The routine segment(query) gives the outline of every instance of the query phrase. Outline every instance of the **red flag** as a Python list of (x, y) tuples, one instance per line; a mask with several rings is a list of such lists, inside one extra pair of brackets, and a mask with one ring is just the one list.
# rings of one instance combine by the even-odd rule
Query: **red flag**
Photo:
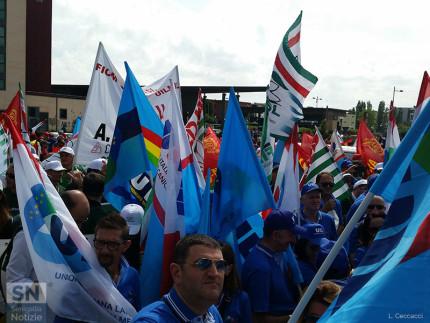
[(414, 115), (413, 121), (413, 123), (421, 111), (421, 109), (425, 104), (422, 103), (426, 102), (430, 97), (430, 78), (427, 72), (428, 71), (425, 71), (423, 77), (420, 90)]
[(214, 182), (216, 177), (216, 173), (220, 148), (220, 144), (221, 144), (219, 139), (211, 127), (210, 125), (206, 131), (206, 135), (204, 139), (204, 170), (203, 174), (207, 177), (207, 171), (210, 167), (211, 171), (211, 179), (210, 181), (211, 187)]
[(362, 117), (359, 127), (357, 135), (357, 153), (362, 155), (366, 169), (366, 177), (370, 176), (373, 172), (374, 168), (377, 163), (383, 162), (384, 158), (384, 152), (381, 146), (369, 130), (363, 118)]
[(301, 143), (298, 147), (298, 156), (299, 164), (303, 171), (306, 167), (306, 163), (311, 155), (312, 153), (312, 147), (314, 140), (314, 136), (311, 135), (305, 132), (302, 133), (302, 138)]
[[(8, 115), (13, 124), (15, 125), (17, 129), (21, 129), (21, 112), (20, 99), (20, 95), (19, 90), (12, 100), (9, 105), (5, 112), (2, 113)], [(9, 129), (8, 125), (5, 119), (2, 114), (1, 118), (1, 122), (4, 129)]]

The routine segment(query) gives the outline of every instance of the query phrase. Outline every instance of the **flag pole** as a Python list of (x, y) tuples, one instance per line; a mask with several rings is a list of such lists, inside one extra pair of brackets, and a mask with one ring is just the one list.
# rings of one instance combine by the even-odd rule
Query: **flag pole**
[(322, 280), (341, 248), (344, 244), (354, 228), (355, 225), (359, 220), (361, 216), (365, 211), (375, 195), (369, 191), (368, 191), (364, 199), (360, 205), (355, 212), (353, 216), (338, 239), (330, 252), (327, 257), (322, 264), (320, 268), (301, 299), (298, 305), (295, 309), (288, 322), (293, 323), (297, 322), (297, 321), (321, 280)]

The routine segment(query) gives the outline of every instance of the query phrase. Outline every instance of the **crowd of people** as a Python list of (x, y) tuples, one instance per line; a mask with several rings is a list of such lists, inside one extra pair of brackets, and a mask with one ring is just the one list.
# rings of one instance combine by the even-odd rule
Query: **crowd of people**
[[(132, 322), (286, 322), (296, 307), (303, 292), (307, 287), (362, 201), (381, 170), (380, 164), (375, 167), (375, 174), (366, 179), (356, 172), (360, 165), (346, 159), (341, 167), (344, 180), (351, 191), (351, 197), (341, 202), (333, 196), (334, 179), (332, 173), (322, 172), (316, 178), (316, 182), (307, 182), (300, 191), (300, 208), (296, 210), (274, 210), (265, 218), (262, 238), (253, 248), (242, 266), (236, 264), (234, 251), (230, 245), (200, 234), (187, 235), (179, 241), (174, 250), (174, 259), (170, 266), (170, 272), (173, 279), (172, 289), (158, 301), (142, 308), (139, 275), (143, 249), (140, 243), (140, 232), (145, 213), (141, 206), (133, 204), (127, 205), (122, 210), (107, 212), (103, 206), (104, 179), (107, 161), (103, 159), (95, 159), (86, 168), (73, 163), (74, 150), (66, 145), (67, 137), (60, 134), (56, 139), (48, 133), (32, 135), (33, 152), (61, 197), (80, 230), (86, 237), (90, 237), (98, 260), (110, 276), (114, 285), (138, 312)], [(387, 207), (382, 197), (375, 196), (356, 225), (350, 237), (341, 249), (300, 317), (300, 322), (314, 322), (320, 317), (346, 284), (353, 271), (364, 257), (384, 220)], [(25, 241), (23, 231), (14, 223), (19, 216), (14, 167), (11, 162), (4, 176), (4, 188), (0, 192), (0, 238), (13, 240), (13, 247), (7, 267), (6, 282), (38, 281)], [(290, 246), (293, 251), (303, 280), (297, 283), (294, 271), (294, 262), (284, 255)], [(65, 322), (71, 321), (48, 312), (48, 321)], [(58, 153), (61, 160), (48, 158), (54, 153)]]

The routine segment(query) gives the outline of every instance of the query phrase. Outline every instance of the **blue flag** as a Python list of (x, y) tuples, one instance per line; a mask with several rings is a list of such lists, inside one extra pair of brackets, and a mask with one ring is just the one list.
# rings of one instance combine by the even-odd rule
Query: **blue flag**
[(427, 321), (430, 317), (430, 309), (428, 305), (429, 293), (430, 233), (430, 160), (427, 155), (430, 150), (430, 102), (425, 107), (399, 146), (370, 190), (373, 194), (382, 196), (386, 201), (392, 203), (383, 225), (350, 281), (321, 319), (321, 321), (340, 322), (359, 322), (370, 321), (381, 322), (401, 319)]
[(202, 200), (202, 205), (200, 215), (200, 221), (197, 233), (206, 235), (210, 235), (210, 181), (210, 175), (211, 171), (212, 170), (208, 169), (205, 189)]
[(141, 89), (139, 84), (135, 78), (127, 63), (125, 63), (127, 74), (119, 109), (107, 165), (105, 181), (104, 196), (117, 210), (121, 210), (125, 205), (132, 203), (136, 203), (145, 207), (145, 203), (142, 203), (143, 199), (133, 188), (131, 181), (142, 174), (151, 170), (141, 124), (141, 119), (152, 117), (160, 123), (160, 127), (162, 127), (161, 123)]
[(249, 217), (267, 209), (275, 208), (275, 203), (267, 179), (252, 142), (233, 88), (231, 88), (218, 162), (217, 175), (215, 184), (211, 230), (212, 236), (219, 240), (224, 240), (227, 235)]
[(78, 116), (75, 123), (74, 129), (72, 134), (73, 136), (77, 134), (79, 131), (80, 126), (81, 122), (81, 116)]

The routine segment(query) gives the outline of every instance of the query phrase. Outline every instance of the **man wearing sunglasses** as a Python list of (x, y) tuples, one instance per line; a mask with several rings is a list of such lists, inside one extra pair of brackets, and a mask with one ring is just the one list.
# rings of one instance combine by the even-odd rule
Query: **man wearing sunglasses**
[(242, 280), (244, 288), (248, 293), (251, 305), (252, 317), (253, 322), (286, 322), (293, 311), (297, 304), (293, 284), (288, 277), (289, 270), (288, 265), (283, 258), (283, 253), (288, 249), (289, 245), (295, 242), (294, 234), (302, 234), (306, 233), (306, 229), (295, 224), (293, 212), (277, 209), (269, 214), (265, 220), (263, 230), (263, 237), (254, 247), (246, 259), (242, 271)]
[(125, 219), (118, 214), (113, 213), (99, 220), (95, 228), (94, 243), (95, 251), (100, 264), (108, 273), (111, 276), (112, 282), (118, 290), (134, 307), (137, 311), (141, 309), (140, 300), (140, 289), (139, 276), (136, 270), (128, 264), (127, 260), (121, 255), (127, 250), (131, 243), (129, 239), (129, 229)]
[(164, 295), (162, 299), (151, 304), (142, 309), (134, 318), (131, 322), (200, 322), (204, 323), (223, 322), (221, 317), (214, 304), (217, 304), (223, 287), (224, 275), (227, 270), (227, 263), (223, 258), (220, 246), (217, 241), (207, 236), (199, 234), (192, 234), (184, 237), (176, 244), (174, 251), (174, 257), (173, 261), (170, 265), (170, 272), (173, 279), (173, 286), (169, 293)]

